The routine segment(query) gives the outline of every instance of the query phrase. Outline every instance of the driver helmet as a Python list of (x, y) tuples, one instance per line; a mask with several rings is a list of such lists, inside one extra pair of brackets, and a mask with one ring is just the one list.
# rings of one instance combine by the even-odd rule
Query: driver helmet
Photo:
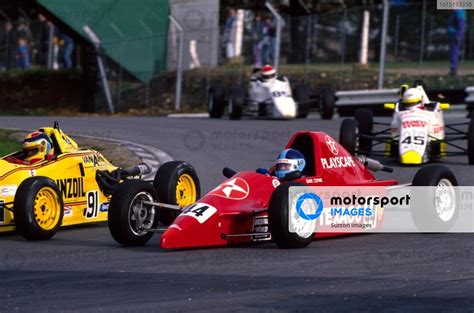
[(266, 65), (262, 68), (261, 69), (261, 78), (263, 82), (268, 82), (273, 80), (276, 76), (276, 72), (274, 68), (270, 65)]
[(306, 163), (303, 154), (297, 150), (293, 149), (286, 149), (279, 154), (275, 163), (275, 176), (281, 179), (285, 177), (289, 173), (300, 171), (302, 172), (304, 168)]
[(409, 108), (422, 107), (423, 101), (423, 95), (422, 91), (417, 88), (409, 88), (403, 93), (402, 102), (405, 106), (405, 107)]
[(27, 161), (33, 163), (41, 161), (45, 159), (52, 154), (52, 142), (49, 136), (44, 133), (40, 132), (35, 132), (28, 134), (25, 138), (23, 142), (23, 157), (24, 161)]

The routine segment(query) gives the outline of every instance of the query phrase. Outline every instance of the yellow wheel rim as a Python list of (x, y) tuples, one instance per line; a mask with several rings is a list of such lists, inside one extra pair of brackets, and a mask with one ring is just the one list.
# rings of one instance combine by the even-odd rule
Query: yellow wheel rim
[(191, 176), (187, 174), (184, 174), (179, 177), (178, 182), (176, 188), (176, 201), (177, 205), (182, 206), (186, 206), (191, 204), (195, 202), (197, 195), (195, 183)]
[(35, 198), (34, 205), (34, 211), (35, 219), (37, 223), (42, 229), (47, 230), (51, 230), (55, 228), (59, 221), (60, 217), (60, 206), (57, 199), (57, 194), (54, 189), (49, 187), (45, 187), (40, 189)]

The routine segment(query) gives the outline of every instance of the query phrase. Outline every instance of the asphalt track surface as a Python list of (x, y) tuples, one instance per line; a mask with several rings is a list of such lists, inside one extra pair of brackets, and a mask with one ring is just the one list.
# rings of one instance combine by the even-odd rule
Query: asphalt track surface
[[(186, 312), (190, 311), (261, 312), (414, 312), (474, 312), (474, 246), (472, 234), (396, 234), (362, 235), (313, 242), (308, 248), (300, 250), (280, 250), (271, 243), (227, 248), (180, 251), (165, 251), (158, 248), (159, 236), (155, 236), (146, 247), (124, 248), (115, 244), (104, 224), (61, 230), (52, 240), (44, 242), (27, 242), (15, 235), (0, 236), (0, 312)], [(147, 117), (128, 118), (0, 117), (0, 127), (14, 127), (32, 129), (53, 124), (53, 120), (59, 120), (63, 129), (70, 133), (127, 140), (160, 148), (176, 159), (188, 160), (197, 169), (204, 191), (208, 191), (223, 179), (221, 171), (225, 165), (240, 170), (269, 166), (295, 130), (323, 130), (338, 138), (339, 119), (328, 121), (313, 119), (292, 121), (250, 120), (239, 121), (199, 119), (174, 119)], [(461, 185), (474, 185), (474, 167), (467, 166), (467, 157), (451, 158), (445, 162), (455, 173)], [(376, 174), (381, 178), (394, 177), (402, 183), (411, 181), (417, 168), (396, 166), (394, 174)]]

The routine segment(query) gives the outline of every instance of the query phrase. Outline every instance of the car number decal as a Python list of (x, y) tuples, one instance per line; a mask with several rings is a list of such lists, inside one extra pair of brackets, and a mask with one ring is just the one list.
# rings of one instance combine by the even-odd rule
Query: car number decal
[(183, 215), (189, 216), (194, 218), (201, 224), (208, 220), (212, 215), (214, 215), (217, 210), (216, 208), (208, 204), (204, 203), (198, 203), (191, 205), (186, 208), (185, 209), (182, 214)]
[(89, 191), (86, 196), (87, 202), (87, 208), (84, 210), (84, 214), (85, 218), (90, 219), (95, 218), (98, 216), (100, 204), (99, 202), (98, 191)]

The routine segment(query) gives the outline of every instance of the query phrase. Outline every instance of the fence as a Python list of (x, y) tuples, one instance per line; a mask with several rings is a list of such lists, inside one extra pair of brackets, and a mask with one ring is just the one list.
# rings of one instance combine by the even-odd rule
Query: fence
[[(236, 84), (245, 85), (258, 58), (256, 54), (259, 41), (255, 39), (255, 19), (258, 14), (263, 22), (270, 14), (269, 10), (258, 12), (244, 11), (240, 56), (233, 58), (226, 57), (225, 18), (216, 26), (215, 20), (208, 20), (196, 11), (186, 15), (186, 19), (176, 21), (183, 27), (183, 34), (171, 24), (168, 36), (167, 71), (161, 73), (152, 59), (154, 42), (162, 40), (164, 35), (138, 35), (134, 40), (121, 40), (106, 43), (109, 49), (124, 51), (131, 45), (139, 46), (143, 60), (148, 60), (148, 69), (132, 75), (116, 65), (121, 63), (120, 58), (127, 58), (125, 53), (115, 60), (104, 58), (107, 76), (115, 105), (118, 110), (128, 110), (140, 107), (152, 113), (174, 110), (179, 49), (182, 37), (183, 49), (183, 65), (181, 103), (187, 110), (203, 106), (206, 102), (208, 88), (215, 83)], [(305, 82), (314, 88), (321, 84), (330, 84), (337, 90), (370, 89), (378, 88), (383, 4), (363, 7), (345, 7), (315, 15), (293, 17), (282, 15), (283, 21), (279, 63), (279, 73), (288, 76), (292, 83)], [(426, 1), (421, 3), (389, 4), (388, 27), (386, 39), (386, 58), (383, 85), (387, 88), (395, 88), (400, 84), (422, 78), (430, 88), (463, 88), (474, 85), (474, 13), (467, 11), (466, 29), (457, 76), (449, 76), (449, 38), (447, 28), (450, 11), (436, 10), (436, 3)], [(364, 15), (366, 11), (370, 13), (368, 38), (367, 65), (359, 64), (362, 40)], [(271, 44), (262, 44), (263, 50), (272, 52)], [(80, 50), (76, 48), (75, 57), (80, 58)], [(219, 14), (215, 14), (212, 19), (218, 19)]]

